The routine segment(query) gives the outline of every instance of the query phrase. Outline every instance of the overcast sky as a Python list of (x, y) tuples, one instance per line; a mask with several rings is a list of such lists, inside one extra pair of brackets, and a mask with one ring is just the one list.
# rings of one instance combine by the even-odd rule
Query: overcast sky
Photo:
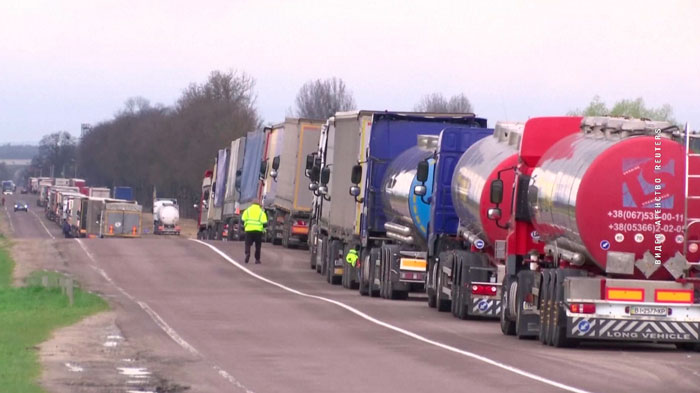
[(609, 103), (622, 98), (643, 97), (650, 106), (672, 105), (676, 119), (700, 126), (700, 1), (588, 1), (582, 2), (558, 1), (370, 1), (135, 1), (1, 0), (0, 5), (0, 142), (37, 142), (43, 134), (65, 129), (78, 136), (81, 122), (95, 123), (111, 118), (129, 97), (143, 96), (155, 103), (171, 105), (190, 82), (203, 82), (211, 70), (241, 70), (255, 77), (258, 109), (266, 122), (278, 122), (293, 105), (297, 89), (308, 79), (336, 76), (345, 80), (361, 109), (408, 110), (426, 93), (441, 92), (448, 96), (464, 92), (471, 100), (477, 114), (487, 117), (492, 125), (496, 120), (525, 120), (529, 117), (560, 114), (585, 105), (597, 94)]

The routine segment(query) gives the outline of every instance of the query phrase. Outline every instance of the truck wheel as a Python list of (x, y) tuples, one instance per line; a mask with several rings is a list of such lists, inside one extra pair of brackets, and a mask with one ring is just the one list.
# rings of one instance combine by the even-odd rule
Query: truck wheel
[(543, 269), (540, 287), (540, 317), (539, 341), (543, 344), (548, 344), (549, 340), (549, 333), (551, 317), (550, 311), (551, 309), (550, 301), (551, 297), (550, 291), (551, 269)]
[(427, 303), (430, 308), (436, 308), (436, 296), (435, 283), (438, 263), (435, 260), (432, 265), (429, 269), (428, 276), (426, 279), (426, 293), (428, 298)]
[(450, 299), (447, 299), (443, 291), (444, 281), (444, 273), (442, 269), (443, 266), (452, 266), (453, 264), (454, 257), (452, 252), (440, 252), (439, 262), (436, 267), (437, 268), (436, 275), (436, 307), (439, 312), (445, 312), (451, 309), (451, 303)]
[(455, 255), (453, 262), (452, 278), (451, 287), (451, 312), (453, 316), (459, 318), (458, 315), (459, 308), (461, 305), (460, 292), (461, 284), (462, 286), (461, 278), (463, 263), (462, 259)]
[(554, 289), (552, 317), (551, 323), (552, 327), (552, 345), (555, 347), (573, 347), (578, 345), (578, 340), (567, 337), (566, 311), (564, 301), (564, 283), (566, 278), (572, 276), (577, 276), (580, 274), (578, 270), (570, 269), (557, 269), (554, 274), (554, 282), (553, 289)]
[(514, 278), (511, 276), (507, 276), (503, 281), (502, 289), (500, 323), (501, 330), (504, 335), (511, 336), (515, 335), (515, 323), (509, 319), (509, 304), (510, 300), (509, 295), (511, 286)]
[(309, 246), (310, 256), (310, 268), (315, 270), (316, 266), (317, 246), (316, 246), (312, 244)]
[(290, 248), (289, 237), (291, 234), (289, 219), (288, 221), (286, 218), (283, 224), (281, 233), (282, 231), (281, 245), (285, 248)]
[(369, 274), (368, 281), (369, 293), (370, 297), (380, 297), (380, 288), (376, 286), (375, 281), (378, 274), (377, 261), (381, 256), (381, 248), (371, 248), (369, 255), (370, 265), (368, 268)]
[(325, 275), (325, 257), (327, 244), (325, 236), (318, 235), (317, 240), (317, 251), (316, 249), (317, 256), (315, 265), (317, 273), (322, 274), (320, 275)]
[(359, 293), (363, 296), (368, 296), (370, 286), (366, 276), (364, 272), (369, 270), (370, 267), (369, 262), (370, 261), (369, 254), (367, 248), (363, 248), (360, 254), (360, 260), (359, 279), (359, 283), (358, 287), (359, 289)]
[(339, 253), (342, 248), (342, 243), (338, 240), (334, 240), (330, 242), (329, 251), (327, 261), (327, 282), (333, 285), (337, 285), (340, 284), (340, 279), (343, 277), (338, 277), (334, 275), (335, 267), (335, 262), (338, 257)]

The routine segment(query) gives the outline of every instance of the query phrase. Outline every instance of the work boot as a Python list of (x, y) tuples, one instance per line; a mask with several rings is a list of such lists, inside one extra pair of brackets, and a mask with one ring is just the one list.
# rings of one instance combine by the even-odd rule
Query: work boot
[(261, 261), (260, 260), (256, 260), (255, 263), (256, 264), (261, 264)]
[(244, 261), (246, 265), (247, 264), (249, 263), (249, 257), (246, 257)]

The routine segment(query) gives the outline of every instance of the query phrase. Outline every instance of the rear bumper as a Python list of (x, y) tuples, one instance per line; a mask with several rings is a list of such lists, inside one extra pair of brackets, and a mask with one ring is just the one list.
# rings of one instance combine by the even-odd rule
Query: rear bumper
[(582, 316), (567, 317), (567, 336), (571, 338), (585, 339), (626, 341), (667, 342), (700, 342), (700, 322), (673, 321), (669, 320), (649, 320), (617, 319)]

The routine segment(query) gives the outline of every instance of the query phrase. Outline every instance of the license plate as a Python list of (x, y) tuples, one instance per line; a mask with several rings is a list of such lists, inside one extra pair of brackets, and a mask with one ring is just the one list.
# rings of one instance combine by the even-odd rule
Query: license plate
[(644, 306), (630, 306), (630, 315), (636, 315), (659, 316), (668, 316), (668, 307)]

